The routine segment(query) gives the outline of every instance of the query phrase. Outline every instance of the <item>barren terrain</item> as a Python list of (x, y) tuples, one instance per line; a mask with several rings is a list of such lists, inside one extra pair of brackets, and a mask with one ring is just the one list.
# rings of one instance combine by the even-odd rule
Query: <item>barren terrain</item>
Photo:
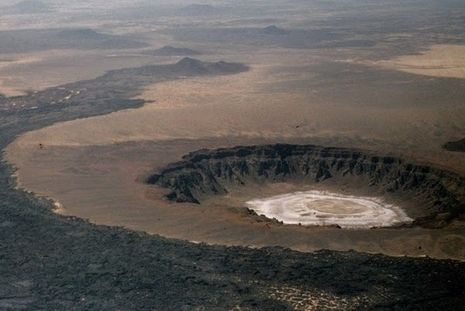
[(403, 71), (411, 73), (437, 77), (442, 77), (465, 78), (465, 46), (461, 45), (436, 45), (431, 47), (428, 50), (415, 55), (408, 55), (399, 57), (391, 60), (379, 61), (378, 64), (384, 67)]
[[(448, 190), (463, 193), (459, 180), (465, 176), (465, 153), (442, 147), (465, 137), (464, 8), (460, 4), (413, 0), (401, 4), (384, 3), (286, 1), (192, 4), (188, 0), (133, 3), (129, 1), (68, 3), (51, 0), (37, 10), (28, 3), (0, 2), (0, 147), (4, 148), (0, 165), (1, 214), (0, 219), (3, 276), (0, 286), (0, 307), (69, 308), (73, 306), (102, 309), (159, 307), (168, 310), (216, 309), (241, 310), (316, 310), (413, 307), (453, 309), (463, 302), (463, 262), (465, 258), (465, 225), (461, 197), (449, 196)], [(228, 184), (227, 191), (207, 188), (216, 194), (177, 200), (182, 191), (196, 189), (169, 184), (179, 176), (166, 175), (165, 184), (146, 181), (167, 171), (191, 153), (200, 150), (271, 144), (316, 145), (405, 160), (405, 176), (411, 176), (408, 167), (425, 168), (427, 184), (415, 181), (414, 197), (390, 195), (387, 187), (376, 188), (377, 204), (396, 208), (395, 227), (311, 226), (261, 216), (246, 208), (248, 201), (305, 192), (329, 192), (358, 199), (375, 196), (363, 179), (351, 178), (316, 183), (280, 178), (261, 183)], [(320, 202), (324, 212), (367, 212), (366, 201), (341, 205), (341, 200)], [(439, 183), (430, 171), (441, 172)], [(419, 218), (432, 215), (430, 220), (418, 222)]]
[[(334, 101), (325, 84), (321, 85), (321, 77), (315, 78), (312, 74), (285, 70), (296, 56), (290, 52), (289, 58), (283, 58), (279, 48), (275, 53), (268, 52), (249, 61), (250, 71), (230, 76), (192, 78), (153, 84), (137, 97), (147, 101), (144, 107), (96, 117), (60, 123), (41, 130), (27, 133), (7, 148), (7, 158), (19, 169), (17, 174), (20, 185), (38, 194), (50, 197), (61, 203), (63, 214), (80, 216), (97, 223), (119, 225), (172, 237), (216, 244), (241, 245), (278, 245), (300, 250), (327, 248), (340, 250), (353, 249), (397, 255), (427, 255), (442, 258), (446, 257), (465, 258), (460, 250), (465, 243), (463, 231), (458, 223), (443, 231), (419, 229), (376, 231), (367, 235), (360, 232), (341, 233), (336, 229), (305, 229), (279, 226), (265, 235), (260, 232), (268, 229), (225, 207), (194, 207), (166, 203), (140, 182), (141, 178), (152, 170), (178, 160), (186, 153), (203, 148), (212, 148), (273, 142), (316, 143), (325, 145), (361, 148), (379, 152), (398, 155), (421, 162), (430, 163), (461, 173), (465, 172), (463, 155), (446, 151), (441, 148), (442, 142), (455, 135), (465, 119), (465, 109), (454, 105), (419, 107), (390, 107), (358, 103), (356, 94)], [(311, 56), (308, 61), (309, 68), (323, 56)], [(444, 249), (443, 244), (451, 239), (456, 247)], [(256, 198), (261, 197), (261, 189), (257, 189)], [(204, 213), (217, 216), (205, 218)]]

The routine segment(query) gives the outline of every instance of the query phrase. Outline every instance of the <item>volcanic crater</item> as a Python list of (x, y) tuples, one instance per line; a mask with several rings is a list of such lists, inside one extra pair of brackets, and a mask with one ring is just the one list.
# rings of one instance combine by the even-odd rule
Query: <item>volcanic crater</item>
[(262, 199), (260, 193), (255, 194), (255, 199), (242, 204), (259, 214), (290, 224), (340, 225), (344, 227), (357, 227), (364, 224), (371, 227), (380, 227), (406, 225), (414, 225), (431, 228), (441, 228), (464, 212), (465, 208), (465, 178), (455, 173), (436, 167), (411, 162), (405, 159), (391, 156), (380, 156), (368, 151), (307, 145), (275, 144), (277, 145), (247, 146), (210, 150), (200, 150), (185, 155), (181, 161), (170, 165), (149, 176), (145, 182), (167, 189), (166, 198), (174, 202), (200, 204), (214, 196), (230, 196), (250, 188), (257, 189), (268, 184), (283, 183), (290, 183), (307, 190)]

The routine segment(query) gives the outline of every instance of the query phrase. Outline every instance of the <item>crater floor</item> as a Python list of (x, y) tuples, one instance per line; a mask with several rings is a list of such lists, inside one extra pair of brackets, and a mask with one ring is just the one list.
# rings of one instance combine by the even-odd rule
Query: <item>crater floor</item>
[(247, 206), (258, 214), (271, 219), (276, 219), (286, 224), (298, 224), (310, 226), (327, 226), (334, 225), (343, 228), (358, 228), (389, 227), (412, 222), (413, 220), (405, 214), (403, 210), (397, 206), (385, 203), (382, 199), (374, 197), (362, 197), (352, 196), (329, 192), (312, 190), (308, 191), (291, 193), (259, 199), (256, 199), (246, 202)]

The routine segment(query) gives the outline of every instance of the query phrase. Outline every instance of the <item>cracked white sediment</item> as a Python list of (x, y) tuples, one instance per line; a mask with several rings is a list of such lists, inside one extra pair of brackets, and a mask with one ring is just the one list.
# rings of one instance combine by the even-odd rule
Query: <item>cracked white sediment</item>
[(311, 190), (313, 191), (297, 192), (248, 201), (246, 205), (257, 213), (271, 219), (275, 218), (285, 224), (299, 224), (309, 226), (321, 226), (338, 225), (343, 228), (360, 228), (387, 227), (412, 222), (412, 219), (399, 207), (384, 202), (381, 198), (375, 197), (368, 197), (352, 196), (328, 192)]

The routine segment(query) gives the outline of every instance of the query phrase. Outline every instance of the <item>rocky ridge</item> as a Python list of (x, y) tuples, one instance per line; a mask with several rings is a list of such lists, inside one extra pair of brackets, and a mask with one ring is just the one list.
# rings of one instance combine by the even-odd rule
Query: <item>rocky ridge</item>
[(465, 207), (465, 178), (454, 173), (430, 166), (412, 163), (402, 159), (390, 156), (379, 156), (363, 151), (339, 148), (329, 148), (311, 145), (292, 145), (279, 144), (275, 145), (240, 147), (225, 149), (196, 151), (185, 156), (181, 162), (170, 165), (147, 179), (148, 183), (171, 189), (166, 197), (170, 200), (181, 202), (199, 203), (208, 196), (226, 194), (230, 186), (272, 182), (291, 182), (296, 181), (307, 184), (338, 181), (344, 181), (365, 187), (374, 193), (384, 196), (397, 198), (415, 207), (409, 211), (420, 223), (442, 220), (449, 220), (461, 214)]
[(455, 141), (447, 142), (447, 143), (443, 145), (443, 148), (449, 151), (458, 152), (465, 152), (465, 138), (457, 141)]

